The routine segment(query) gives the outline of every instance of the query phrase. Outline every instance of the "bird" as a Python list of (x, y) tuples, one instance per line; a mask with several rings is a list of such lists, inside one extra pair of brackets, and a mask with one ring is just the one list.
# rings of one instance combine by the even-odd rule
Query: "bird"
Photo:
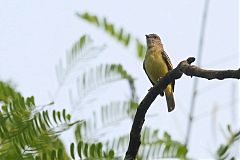
[[(169, 71), (173, 69), (173, 66), (170, 60), (170, 59), (164, 50), (163, 45), (160, 38), (157, 34), (148, 34), (147, 36), (146, 34), (147, 49), (143, 63), (143, 68), (149, 79), (153, 86), (154, 85), (155, 85), (161, 77), (165, 76)], [(175, 83), (175, 81), (174, 81), (168, 85), (164, 91), (159, 94), (163, 97), (165, 92), (165, 95), (168, 109), (168, 113), (174, 110), (175, 106), (174, 95), (173, 95)]]

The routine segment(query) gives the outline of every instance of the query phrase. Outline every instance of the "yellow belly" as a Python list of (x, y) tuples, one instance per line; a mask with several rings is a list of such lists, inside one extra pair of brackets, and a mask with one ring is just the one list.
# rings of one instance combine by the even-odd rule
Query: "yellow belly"
[(159, 79), (160, 78), (164, 76), (168, 71), (167, 65), (162, 57), (161, 53), (159, 53), (156, 51), (148, 51), (145, 57), (145, 68), (147, 73), (149, 77), (153, 82), (155, 84)]

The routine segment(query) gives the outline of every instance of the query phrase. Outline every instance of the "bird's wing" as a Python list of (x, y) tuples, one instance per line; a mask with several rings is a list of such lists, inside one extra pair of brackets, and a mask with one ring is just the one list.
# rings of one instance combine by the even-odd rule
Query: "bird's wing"
[[(145, 68), (145, 59), (143, 62), (143, 68), (145, 72), (153, 86), (154, 86), (154, 82), (152, 81), (148, 75), (148, 74)], [(163, 96), (164, 96), (164, 92), (161, 92), (160, 95)]]
[[(169, 57), (168, 56), (164, 50), (162, 53), (161, 51), (162, 55), (162, 56), (164, 60), (167, 65), (167, 67), (169, 71), (173, 69), (173, 66), (171, 62)], [(172, 82), (172, 88), (174, 92), (175, 81)]]

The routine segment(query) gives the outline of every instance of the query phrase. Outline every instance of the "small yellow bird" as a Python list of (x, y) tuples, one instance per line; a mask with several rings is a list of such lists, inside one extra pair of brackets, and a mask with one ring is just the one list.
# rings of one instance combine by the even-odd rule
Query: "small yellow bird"
[[(159, 36), (155, 34), (150, 34), (148, 35), (144, 35), (146, 36), (147, 46), (147, 50), (143, 64), (143, 67), (149, 79), (154, 86), (162, 76), (163, 77), (168, 71), (169, 71), (173, 69), (172, 63), (171, 62), (169, 58), (163, 48), (163, 45)], [(171, 112), (175, 107), (174, 97), (173, 95), (175, 82), (170, 83), (164, 91), (164, 92), (160, 93), (161, 96), (164, 96), (164, 93), (166, 98), (168, 108), (168, 112)]]

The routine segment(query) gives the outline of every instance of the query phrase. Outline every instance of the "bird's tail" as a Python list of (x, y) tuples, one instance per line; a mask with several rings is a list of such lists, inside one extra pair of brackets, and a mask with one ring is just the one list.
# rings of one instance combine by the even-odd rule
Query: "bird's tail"
[(168, 87), (165, 91), (166, 100), (168, 108), (168, 112), (169, 112), (173, 111), (175, 107), (175, 103), (173, 94), (172, 90), (169, 90), (172, 88), (168, 89)]

